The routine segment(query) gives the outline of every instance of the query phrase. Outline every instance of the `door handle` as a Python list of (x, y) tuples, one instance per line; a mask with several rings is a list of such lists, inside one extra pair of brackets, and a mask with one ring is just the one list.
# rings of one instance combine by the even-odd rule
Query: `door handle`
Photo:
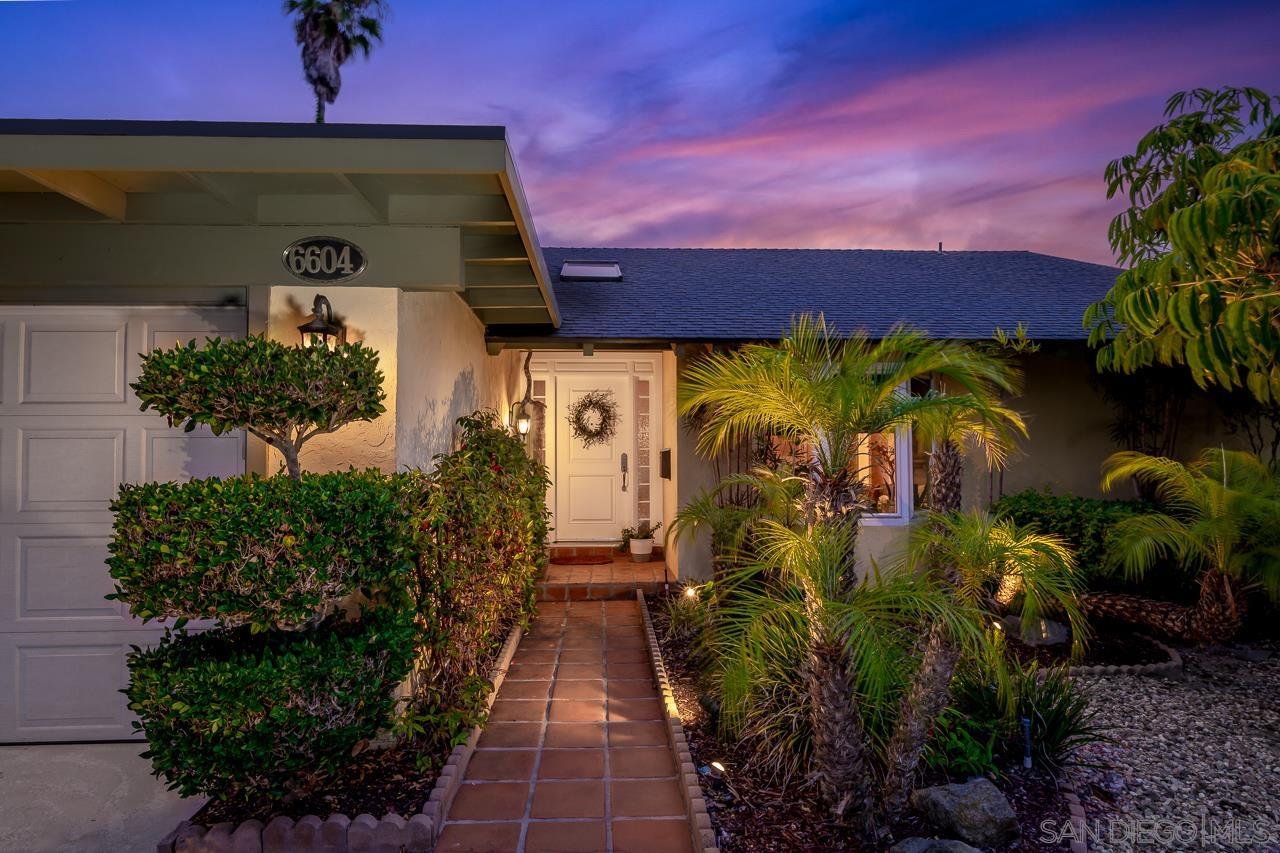
[(621, 462), (620, 462), (622, 477), (622, 491), (627, 492), (628, 460), (628, 455), (624, 452), (620, 456)]

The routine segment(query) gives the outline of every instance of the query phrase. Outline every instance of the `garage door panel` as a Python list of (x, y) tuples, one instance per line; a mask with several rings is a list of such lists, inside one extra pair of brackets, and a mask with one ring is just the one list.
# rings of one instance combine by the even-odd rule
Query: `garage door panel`
[(129, 616), (126, 607), (120, 602), (104, 598), (115, 589), (105, 562), (108, 555), (110, 528), (104, 524), (13, 524), (0, 526), (0, 587), (5, 593), (0, 599), (0, 632), (155, 630), (162, 626), (155, 622), (145, 625)]
[(148, 321), (144, 325), (145, 352), (172, 347), (179, 344), (184, 345), (194, 340), (200, 347), (210, 338), (218, 337), (227, 338), (239, 338), (243, 336), (241, 330), (225, 321), (229, 318), (214, 317), (207, 320), (197, 317), (178, 317), (174, 318)]
[(124, 478), (126, 435), (125, 428), (79, 429), (19, 428), (18, 433), (19, 452), (18, 501), (19, 512), (106, 512)]
[(127, 683), (127, 656), (133, 644), (146, 645), (156, 642), (161, 634), (155, 631), (144, 634), (108, 632), (57, 632), (0, 634), (0, 740), (56, 741), (136, 738), (130, 723), (134, 718), (120, 689)]
[(64, 318), (20, 322), (21, 345), (20, 397), (21, 403), (122, 403), (125, 399), (125, 360), (128, 323), (121, 318), (101, 320), (71, 315)]
[(112, 522), (109, 506), (121, 483), (237, 475), (244, 471), (245, 436), (240, 431), (215, 437), (205, 426), (188, 433), (170, 429), (156, 413), (142, 413), (128, 384), (136, 380), (145, 351), (209, 337), (242, 337), (246, 328), (243, 308), (205, 308), (96, 306), (92, 308), (0, 306), (0, 742), (132, 739), (131, 717), (119, 690), (127, 685), (126, 656), (132, 644), (147, 646), (162, 636), (163, 623), (143, 623), (129, 617), (123, 604), (103, 598), (115, 588), (105, 564)]
[(227, 472), (237, 470), (245, 457), (245, 442), (243, 433), (239, 431), (216, 436), (206, 427), (200, 427), (190, 433), (183, 433), (169, 428), (152, 428), (143, 430), (143, 479), (147, 481), (175, 481), (179, 482), (216, 476), (225, 476)]

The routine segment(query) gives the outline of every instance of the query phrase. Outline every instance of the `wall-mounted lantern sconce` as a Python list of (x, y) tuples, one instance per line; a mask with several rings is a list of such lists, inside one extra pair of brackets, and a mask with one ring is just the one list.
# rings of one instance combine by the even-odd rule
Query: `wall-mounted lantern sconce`
[(515, 427), (516, 431), (522, 438), (527, 437), (531, 430), (532, 424), (532, 417), (527, 408), (523, 402), (518, 402), (513, 407), (513, 414), (512, 421)]
[(337, 343), (344, 343), (346, 328), (335, 320), (331, 304), (325, 296), (316, 293), (310, 319), (298, 326), (303, 344), (319, 345), (329, 347), (331, 338)]

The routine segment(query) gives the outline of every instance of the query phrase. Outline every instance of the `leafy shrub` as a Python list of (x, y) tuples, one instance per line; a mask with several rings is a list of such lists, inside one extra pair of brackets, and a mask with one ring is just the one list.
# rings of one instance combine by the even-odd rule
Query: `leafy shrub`
[(154, 409), (168, 418), (171, 426), (185, 425), (188, 432), (198, 424), (208, 425), (215, 434), (242, 427), (282, 452), (290, 476), (296, 478), (300, 472), (298, 453), (305, 441), (354, 421), (371, 420), (385, 412), (382, 372), (378, 369), (378, 353), (358, 343), (342, 344), (331, 350), (321, 346), (288, 346), (260, 335), (235, 340), (211, 339), (198, 348), (195, 341), (169, 349), (152, 351), (143, 361), (139, 379), (131, 385), (145, 409)]
[(1107, 552), (1114, 541), (1114, 526), (1123, 519), (1150, 511), (1153, 506), (1142, 501), (1106, 500), (1079, 497), (1072, 495), (1056, 495), (1047, 490), (1029, 489), (1019, 493), (1002, 497), (991, 507), (995, 514), (1007, 517), (1020, 525), (1034, 525), (1042, 532), (1055, 534), (1064, 538), (1075, 552), (1077, 565), (1092, 579), (1103, 573), (1107, 560)]
[(545, 499), (548, 482), (544, 466), (529, 457), (522, 443), (501, 426), (495, 413), (482, 412), (460, 419), (461, 434), (459, 450), (436, 457), (436, 467), (430, 474), (410, 474), (416, 489), (416, 544), (419, 552), (415, 592), (423, 633), (410, 713), (431, 723), (423, 740), (426, 751), (453, 743), (481, 718), (488, 668), (512, 627), (533, 611), (536, 581), (545, 565), (549, 519)]
[[(1004, 657), (998, 643), (985, 660), (968, 664), (959, 670), (952, 684), (952, 712), (964, 718), (961, 727), (972, 733), (995, 733), (995, 757), (1012, 762), (1020, 761), (1024, 754), (1025, 740), (1021, 720), (1026, 717), (1030, 722), (1032, 759), (1036, 765), (1056, 770), (1069, 763), (1080, 747), (1104, 739), (1104, 734), (1095, 721), (1087, 690), (1060, 668), (1041, 669), (1035, 662), (1025, 665)], [(948, 743), (936, 741), (930, 746), (935, 756), (967, 758), (967, 754), (950, 749)], [(960, 772), (958, 764), (949, 766), (953, 772)]]
[[(141, 718), (155, 772), (184, 794), (275, 796), (304, 791), (348, 763), (361, 742), (388, 728), (413, 741), (428, 764), (483, 717), (489, 665), (512, 626), (531, 611), (548, 529), (545, 472), (489, 413), (462, 419), (461, 449), (437, 458), (435, 471), (386, 476), (373, 471), (307, 475), (296, 481), (281, 476), (127, 488), (119, 500), (111, 566), (122, 596), (139, 615), (208, 615), (249, 624), (196, 635), (179, 634), (131, 657), (130, 706)], [(373, 603), (356, 619), (336, 614), (297, 631), (273, 630), (273, 625), (310, 619), (322, 602), (347, 592), (360, 592)], [(394, 696), (395, 687), (410, 676), (413, 690), (406, 709)]]
[(402, 595), (412, 575), (414, 548), (402, 481), (371, 471), (304, 475), (298, 482), (281, 476), (197, 480), (186, 483), (154, 483), (124, 486), (111, 506), (117, 517), (108, 565), (117, 585), (112, 597), (126, 602), (132, 614), (143, 619), (174, 617), (217, 618), (228, 624), (248, 623), (258, 629), (306, 621), (326, 602), (360, 589)]
[(1003, 727), (992, 726), (990, 722), (971, 717), (949, 706), (938, 717), (935, 729), (925, 751), (924, 761), (927, 766), (953, 777), (989, 776), (998, 774), (997, 758), (1002, 745), (999, 741)]
[(143, 757), (150, 758), (156, 771), (184, 796), (201, 793), (224, 798), (244, 789), (275, 798), (306, 788), (340, 768), (362, 742), (390, 724), (395, 703), (393, 691), (410, 670), (416, 630), (411, 610), (379, 609), (354, 622), (330, 620), (315, 631), (251, 633), (248, 628), (220, 629), (196, 635), (172, 634), (155, 647), (130, 654), (129, 707), (139, 715), (150, 747)]

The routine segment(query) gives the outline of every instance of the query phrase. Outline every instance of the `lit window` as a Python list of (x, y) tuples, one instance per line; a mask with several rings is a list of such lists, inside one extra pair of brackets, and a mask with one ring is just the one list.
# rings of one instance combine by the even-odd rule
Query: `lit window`
[(615, 261), (595, 260), (566, 260), (561, 267), (560, 278), (564, 281), (622, 281), (622, 272), (619, 263)]

